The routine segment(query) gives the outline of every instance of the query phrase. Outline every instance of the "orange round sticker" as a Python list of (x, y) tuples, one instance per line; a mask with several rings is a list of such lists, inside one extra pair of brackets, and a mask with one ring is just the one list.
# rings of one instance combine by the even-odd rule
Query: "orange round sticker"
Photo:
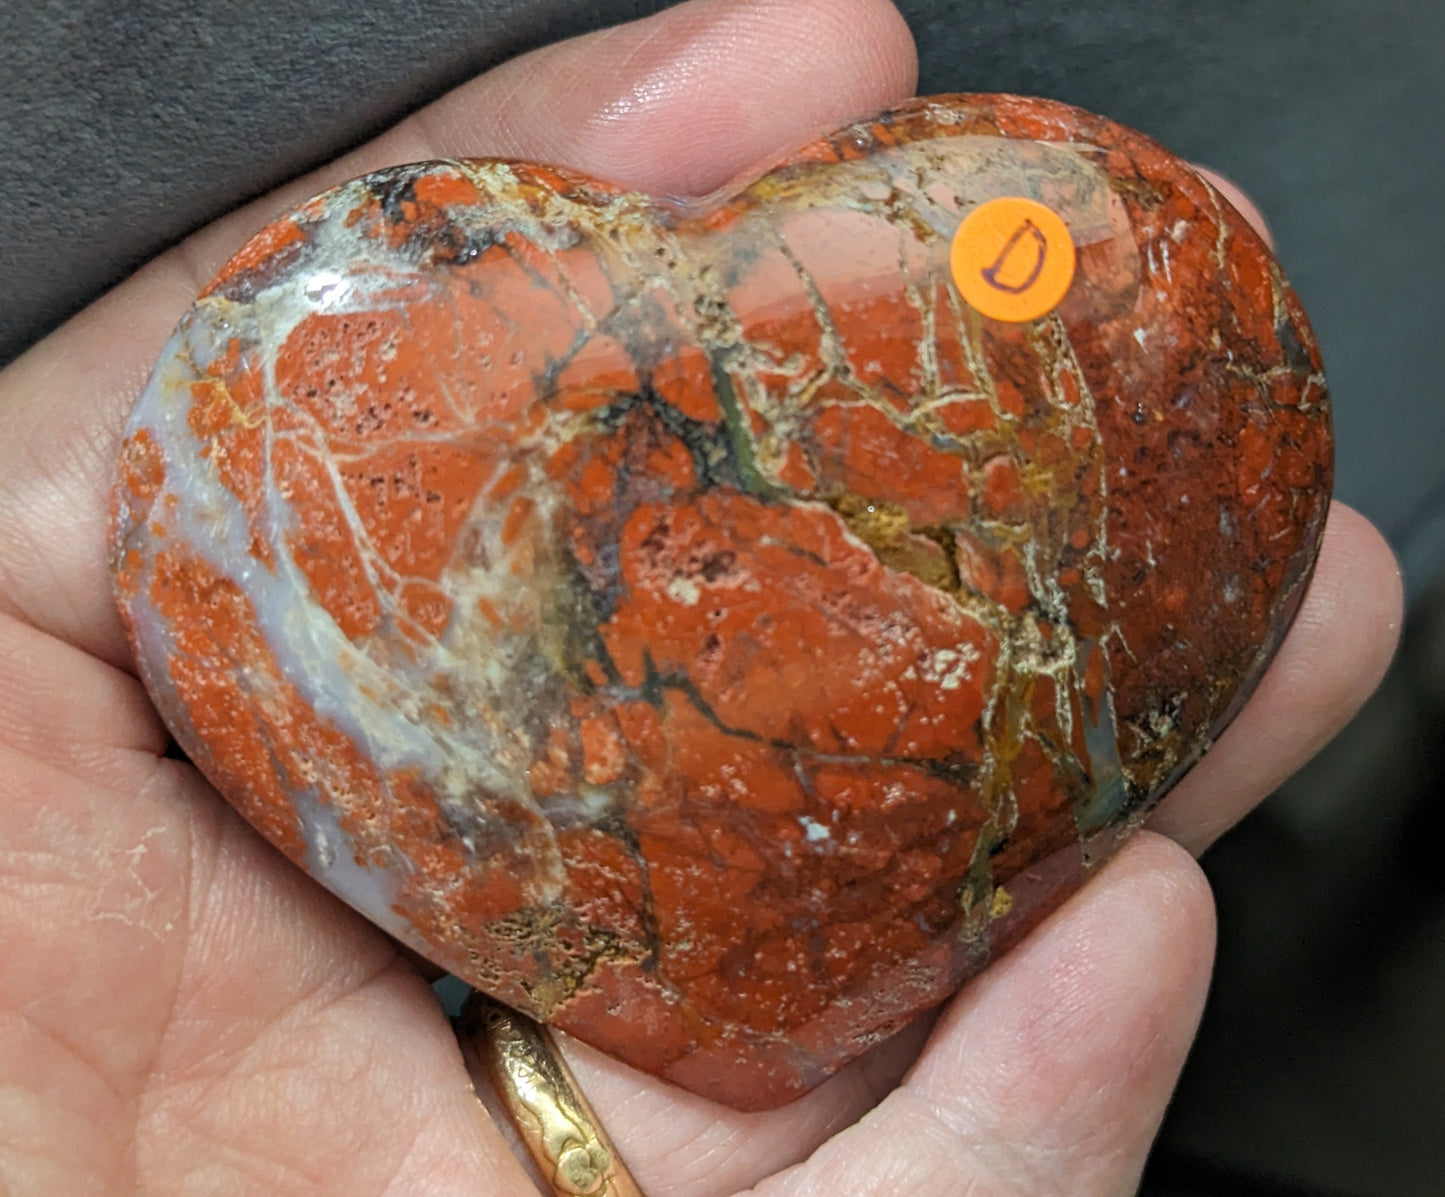
[(1076, 263), (1075, 245), (1064, 221), (1051, 209), (1033, 200), (1019, 197), (1000, 197), (984, 203), (967, 215), (952, 240), (950, 259), (952, 275), (965, 301), (983, 315), (1002, 321), (1020, 323), (1037, 319), (1052, 311), (1065, 296), (1073, 280)]

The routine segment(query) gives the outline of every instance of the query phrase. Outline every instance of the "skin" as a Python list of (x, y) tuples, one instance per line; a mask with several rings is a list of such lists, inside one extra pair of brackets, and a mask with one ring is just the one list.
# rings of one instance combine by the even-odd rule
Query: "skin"
[[(561, 162), (646, 191), (704, 192), (780, 149), (912, 93), (915, 55), (904, 23), (885, 0), (698, 0), (639, 23), (547, 48), (475, 80), (333, 165), (218, 222), (151, 264), (0, 373), (0, 871), (0, 1190), (8, 1194), (528, 1194), (535, 1190), (476, 1101), (453, 1034), (413, 961), (286, 863), (233, 814), (189, 766), (163, 756), (167, 738), (135, 676), (110, 595), (104, 544), (106, 497), (122, 423), (171, 327), (198, 289), (252, 231), (323, 186), (392, 162), (448, 155), (511, 155)], [(948, 1004), (790, 1108), (742, 1116), (634, 1073), (574, 1043), (568, 1057), (647, 1194), (710, 1197), (748, 1189), (773, 1197), (831, 1194), (1110, 1194), (1131, 1192), (1196, 1027), (1209, 976), (1215, 927), (1208, 887), (1193, 858), (1338, 731), (1376, 685), (1396, 644), (1401, 600), (1397, 568), (1381, 537), (1356, 513), (1336, 504), (1313, 588), (1282, 650), (1247, 709), (1129, 847), (1023, 944)]]

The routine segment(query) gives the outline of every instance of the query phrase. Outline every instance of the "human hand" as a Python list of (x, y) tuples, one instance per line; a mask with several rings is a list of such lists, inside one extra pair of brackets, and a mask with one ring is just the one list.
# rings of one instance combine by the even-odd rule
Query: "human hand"
[[(651, 192), (702, 192), (777, 150), (912, 93), (914, 56), (905, 26), (884, 0), (697, 1), (650, 20), (530, 54), (462, 88), (358, 152), (205, 230), (145, 269), (0, 374), (0, 836), (0, 1190), (10, 1197), (80, 1193), (526, 1194), (532, 1187), (475, 1101), (455, 1039), (426, 984), (396, 947), (291, 867), (235, 816), (189, 766), (164, 756), (166, 735), (133, 675), (104, 560), (106, 499), (124, 419), (174, 322), (207, 279), (252, 231), (323, 186), (389, 163), (450, 155), (506, 155), (556, 161)], [(1400, 601), (1395, 565), (1376, 532), (1337, 505), (1311, 592), (1277, 660), (1241, 717), (1139, 836), (1077, 896), (926, 1025), (921, 1022), (789, 1108), (758, 1116), (726, 1111), (569, 1043), (574, 1070), (646, 1193), (712, 1197), (755, 1185), (765, 1194), (1117, 1193), (1132, 1188), (1193, 1032), (1207, 983), (1213, 931), (1208, 890), (1189, 853), (1203, 848), (1326, 741), (1373, 688), (1393, 647)]]

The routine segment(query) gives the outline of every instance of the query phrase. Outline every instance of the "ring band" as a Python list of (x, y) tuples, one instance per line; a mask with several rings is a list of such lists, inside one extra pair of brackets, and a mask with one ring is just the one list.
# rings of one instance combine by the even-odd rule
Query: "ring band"
[(460, 1029), (471, 1039), (517, 1132), (557, 1197), (643, 1197), (620, 1158), (560, 1054), (551, 1033), (533, 1020), (474, 991), (461, 1012)]

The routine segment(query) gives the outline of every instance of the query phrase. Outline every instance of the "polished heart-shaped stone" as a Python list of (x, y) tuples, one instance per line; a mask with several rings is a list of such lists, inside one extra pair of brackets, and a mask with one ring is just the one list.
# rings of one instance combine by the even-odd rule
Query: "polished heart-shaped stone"
[(1196, 172), (1142, 136), (1058, 103), (996, 96), (916, 100), (809, 145), (749, 184), (698, 204), (651, 199), (563, 170), (503, 160), (434, 162), (385, 170), (324, 193), (263, 231), (224, 268), (180, 324), (128, 426), (116, 491), (112, 557), (140, 672), (181, 747), (229, 801), (301, 867), (387, 931), (485, 991), (645, 1069), (738, 1107), (767, 1107), (795, 1096), (950, 992), (1076, 885), (1205, 750), (1256, 682), (1297, 606), (1321, 536), (1330, 480), (1329, 406), (1314, 336), (1262, 240)]

